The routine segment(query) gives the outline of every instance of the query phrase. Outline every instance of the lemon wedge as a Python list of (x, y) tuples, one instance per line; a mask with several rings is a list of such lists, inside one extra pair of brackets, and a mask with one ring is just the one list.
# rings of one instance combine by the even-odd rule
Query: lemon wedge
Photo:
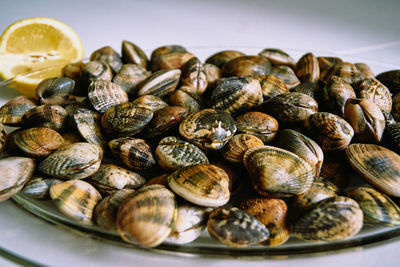
[(4, 80), (14, 79), (11, 86), (21, 93), (30, 96), (35, 96), (35, 89), (38, 83), (44, 79), (61, 75), (62, 68), (67, 64), (81, 60), (84, 56), (84, 52), (82, 43), (76, 32), (70, 27), (64, 23), (53, 18), (41, 17), (33, 17), (16, 21), (5, 29), (0, 37), (0, 77)]

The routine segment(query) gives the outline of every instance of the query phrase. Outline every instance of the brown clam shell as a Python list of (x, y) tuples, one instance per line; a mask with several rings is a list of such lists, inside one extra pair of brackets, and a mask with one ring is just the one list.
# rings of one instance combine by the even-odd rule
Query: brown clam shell
[(261, 139), (265, 143), (272, 141), (276, 134), (278, 130), (278, 121), (273, 117), (265, 113), (254, 111), (248, 112), (239, 116), (235, 118), (235, 123), (239, 132), (250, 134), (255, 136)]
[(25, 113), (29, 110), (36, 107), (37, 105), (36, 101), (33, 99), (29, 98), (25, 96), (17, 96), (10, 100), (6, 103), (0, 107), (0, 122), (4, 124), (4, 125), (13, 126), (21, 126), (22, 118)]
[(267, 58), (258, 56), (240, 56), (229, 61), (224, 64), (221, 70), (222, 74), (222, 77), (243, 76), (253, 76), (266, 75), (270, 74), (271, 70), (271, 62)]
[(320, 71), (317, 57), (312, 53), (308, 53), (304, 55), (297, 61), (295, 68), (295, 71), (297, 76), (300, 80), (302, 82), (318, 82), (320, 74)]

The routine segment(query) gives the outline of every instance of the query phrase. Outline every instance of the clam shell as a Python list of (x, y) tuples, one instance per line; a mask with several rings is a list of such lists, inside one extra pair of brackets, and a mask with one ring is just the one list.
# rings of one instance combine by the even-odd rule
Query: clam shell
[(25, 96), (18, 96), (10, 100), (0, 107), (0, 122), (4, 124), (4, 125), (13, 126), (21, 126), (21, 121), (24, 114), (29, 110), (36, 107), (37, 106), (36, 101), (32, 99)]
[(290, 234), (290, 230), (289, 225), (287, 222), (287, 212), (288, 208), (286, 204), (283, 200), (276, 198), (253, 197), (242, 200), (240, 203), (240, 208), (244, 211), (251, 215), (252, 215), (264, 225), (266, 226), (269, 231), (270, 235), (268, 239), (261, 244), (272, 246), (277, 246), (282, 244), (286, 242), (289, 238)]
[(281, 65), (283, 66), (273, 66), (270, 74), (275, 76), (283, 81), (286, 85), (288, 89), (290, 89), (300, 84), (300, 81), (293, 70), (293, 69), (287, 66)]
[(209, 163), (208, 159), (205, 153), (200, 149), (196, 146), (186, 141), (179, 140), (177, 137), (170, 136), (162, 139), (159, 143), (156, 149), (155, 153), (158, 164), (164, 169), (170, 171), (174, 171), (178, 169), (201, 163)]
[(121, 189), (112, 193), (99, 201), (95, 208), (93, 216), (93, 220), (101, 227), (107, 230), (115, 230), (116, 232), (116, 227), (115, 223), (117, 215), (118, 210), (122, 203), (127, 199), (133, 196), (135, 191), (132, 189)]
[(391, 113), (394, 118), (398, 121), (400, 120), (400, 93), (397, 93), (392, 99), (392, 108)]
[(42, 80), (37, 86), (35, 90), (36, 90), (36, 94), (41, 104), (48, 104), (61, 105), (65, 104), (68, 100), (71, 94), (74, 90), (75, 84), (75, 80), (65, 77), (57, 77), (55, 78), (50, 78)]
[(317, 57), (318, 62), (320, 70), (320, 79), (321, 81), (325, 81), (326, 80), (326, 76), (328, 75), (330, 70), (336, 63), (343, 62), (342, 59), (341, 59), (337, 57)]
[(148, 95), (148, 94), (157, 96), (161, 98), (169, 94), (173, 93), (177, 86), (179, 82), (181, 74), (181, 70), (177, 69), (173, 69), (169, 70), (162, 70), (155, 72), (141, 83), (139, 87), (137, 92), (138, 96)]
[(20, 131), (15, 134), (13, 140), (14, 144), (25, 154), (30, 157), (43, 157), (47, 156), (51, 153), (64, 145), (64, 140), (62, 136), (57, 132), (49, 128), (31, 128), (24, 130)]
[(245, 166), (250, 176), (251, 181), (255, 189), (260, 195), (267, 196), (291, 196), (301, 194), (305, 192), (310, 188), (313, 181), (313, 170), (309, 164), (295, 154), (286, 150), (270, 146), (258, 146), (249, 149), (245, 152), (243, 159)]
[(271, 70), (271, 62), (267, 58), (259, 56), (239, 56), (225, 63), (221, 69), (222, 77), (243, 76), (249, 76), (266, 75), (270, 74)]
[(137, 86), (148, 77), (150, 76), (150, 72), (147, 71), (146, 68), (135, 64), (124, 64), (121, 68), (119, 72), (113, 77), (113, 82), (118, 85), (126, 92), (131, 96), (135, 96), (137, 93)]
[(201, 106), (199, 102), (200, 98), (198, 95), (194, 95), (191, 93), (187, 91), (189, 91), (187, 86), (183, 86), (178, 89), (172, 94), (170, 96), (169, 101), (171, 105), (180, 106), (187, 108), (188, 112), (191, 113), (197, 112), (201, 110)]
[(215, 65), (213, 64), (207, 63), (203, 65), (203, 66), (206, 76), (208, 84), (209, 89), (210, 88), (214, 87), (215, 82), (222, 77), (221, 69)]
[(180, 244), (184, 244), (189, 243), (193, 241), (200, 236), (206, 227), (206, 223), (207, 221), (210, 208), (201, 207), (185, 203), (183, 204), (179, 204), (177, 210), (177, 217), (172, 231), (168, 238), (165, 241), (169, 243)]
[(365, 78), (363, 75), (354, 64), (347, 62), (337, 62), (332, 66), (322, 80), (324, 82), (325, 82), (332, 76), (337, 76), (341, 78), (346, 82), (350, 84), (355, 88), (359, 87), (358, 86)]
[(100, 128), (100, 123), (101, 115), (94, 111), (88, 109), (82, 108), (78, 108), (74, 113), (73, 117), (78, 131), (85, 140), (90, 143), (101, 146), (103, 149), (108, 144), (104, 137)]
[(221, 79), (216, 85), (211, 97), (211, 104), (212, 108), (225, 111), (230, 114), (235, 115), (245, 112), (261, 104), (263, 100), (262, 90), (259, 82), (257, 79), (250, 77), (231, 77), (229, 78)]
[(381, 111), (377, 105), (371, 101), (366, 99), (354, 99), (350, 98), (346, 103), (344, 113), (344, 117), (350, 124), (354, 130), (355, 136), (360, 142), (367, 143), (378, 143), (381, 141), (382, 137), (385, 127), (385, 119)]
[(207, 228), (210, 235), (222, 243), (229, 246), (236, 247), (244, 247), (264, 241), (270, 236), (269, 232), (267, 228), (253, 216), (235, 207), (221, 207), (211, 212), (207, 224)]
[(164, 70), (181, 69), (191, 58), (196, 57), (192, 53), (185, 51), (186, 52), (178, 51), (172, 51), (174, 52), (170, 52), (162, 54), (158, 56), (154, 57), (153, 56), (154, 52), (152, 55), (151, 62), (151, 69), (154, 73), (160, 70)]
[(82, 73), (83, 69), (85, 65), (82, 61), (78, 61), (80, 62), (71, 63), (64, 66), (61, 71), (62, 76), (65, 77), (72, 79), (75, 83), (73, 92), (72, 93), (73, 95), (84, 96), (87, 94), (87, 90), (86, 83), (83, 78)]
[(68, 114), (65, 109), (58, 105), (49, 105), (44, 105), (38, 106), (29, 110), (23, 115), (22, 119), (22, 123), (25, 128), (39, 127), (43, 127), (50, 128), (56, 131), (62, 131), (66, 126), (68, 122)]
[(163, 108), (154, 112), (153, 118), (150, 122), (147, 127), (147, 133), (150, 138), (166, 134), (170, 132), (175, 130), (183, 119), (187, 116), (189, 112), (188, 112), (187, 108), (179, 106), (169, 106), (164, 108)]
[(145, 183), (145, 179), (139, 174), (121, 167), (115, 164), (103, 163), (95, 173), (88, 178), (91, 182), (94, 181), (97, 185), (106, 187), (111, 190), (128, 189), (134, 189), (139, 187)]
[(111, 137), (123, 137), (130, 136), (134, 135), (138, 133), (150, 122), (153, 117), (153, 112), (146, 106), (129, 102), (128, 103), (118, 104), (112, 107), (106, 111), (103, 115), (101, 119), (101, 124), (106, 133)]
[(204, 109), (198, 112), (190, 114), (180, 123), (179, 130), (180, 135), (192, 142), (201, 148), (216, 150), (221, 149), (233, 136), (237, 129), (233, 118), (227, 113), (222, 111), (211, 109)]
[(184, 85), (190, 86), (194, 88), (198, 94), (203, 94), (206, 89), (208, 85), (208, 82), (205, 70), (202, 63), (201, 62), (197, 57), (193, 57), (186, 63), (182, 66), (181, 80)]
[(73, 144), (64, 146), (56, 150), (42, 161), (38, 166), (38, 170), (43, 173), (50, 176), (68, 179), (80, 179), (88, 177), (97, 171), (100, 165), (103, 155), (103, 150), (100, 146), (88, 143), (75, 143)]
[(383, 140), (388, 143), (388, 147), (392, 150), (398, 152), (396, 153), (400, 153), (400, 123), (386, 123)]
[(95, 51), (91, 54), (90, 59), (92, 61), (96, 60), (101, 61), (109, 65), (115, 74), (116, 73), (121, 69), (121, 68), (123, 64), (120, 56), (113, 48), (109, 46), (105, 46)]
[(174, 194), (163, 186), (161, 185), (153, 185), (143, 187), (135, 192), (133, 196), (132, 196), (122, 204), (118, 210), (116, 224), (118, 232), (125, 241), (131, 243), (137, 243), (144, 247), (155, 247), (164, 241), (170, 234), (177, 216), (177, 206)]
[(396, 94), (400, 92), (400, 70), (396, 69), (398, 70), (392, 70), (381, 73), (376, 76), (377, 81), (378, 80), (386, 86), (390, 90), (392, 94)]
[(167, 46), (163, 46), (159, 47), (152, 51), (151, 56), (151, 64), (153, 64), (156, 59), (160, 56), (162, 55), (171, 53), (176, 52), (187, 52), (186, 48), (180, 45), (165, 45)]
[(365, 63), (354, 63), (354, 64), (357, 68), (363, 75), (366, 79), (373, 78), (375, 78), (375, 76), (370, 66)]
[(267, 143), (273, 140), (278, 130), (278, 121), (273, 117), (265, 113), (253, 111), (254, 112), (248, 112), (239, 116), (235, 118), (235, 123), (239, 132), (250, 134), (260, 138), (263, 142)]
[(7, 137), (7, 133), (5, 129), (3, 124), (0, 121), (0, 152), (3, 151), (4, 148), (6, 143)]
[(258, 54), (259, 56), (267, 58), (272, 64), (277, 65), (285, 65), (294, 68), (296, 63), (294, 59), (289, 55), (287, 53), (280, 49), (272, 48), (266, 48)]
[(383, 85), (380, 81), (374, 78), (369, 78), (371, 79), (367, 79), (363, 80), (358, 88), (358, 95), (362, 98), (368, 99), (375, 103), (380, 109), (390, 113), (392, 108), (392, 100), (391, 93), (387, 87)]
[(205, 62), (216, 66), (221, 69), (225, 63), (241, 56), (245, 56), (245, 54), (241, 52), (233, 50), (225, 50), (216, 53), (207, 58)]
[(352, 86), (343, 80), (343, 79), (336, 76), (332, 76), (327, 80), (326, 84), (323, 88), (321, 94), (322, 101), (329, 107), (332, 112), (342, 117), (344, 116), (344, 112), (346, 101), (350, 98), (355, 98), (356, 96)]
[(363, 214), (356, 201), (347, 197), (339, 196), (335, 197), (329, 198), (321, 202), (313, 209), (299, 218), (294, 224), (292, 230), (294, 236), (303, 240), (312, 241), (332, 241), (343, 240), (352, 237), (360, 231), (363, 225)]
[[(112, 81), (113, 77), (113, 74), (111, 69), (109, 65), (103, 62), (99, 61), (89, 61), (89, 62), (85, 64), (82, 70), (82, 79), (84, 82), (86, 89), (89, 85), (92, 81), (101, 80), (108, 81)], [(87, 94), (87, 90), (86, 90), (86, 94), (85, 95)]]
[(33, 176), (24, 186), (22, 190), (20, 192), (25, 195), (38, 199), (42, 199), (49, 198), (49, 190), (52, 185), (55, 184), (63, 182), (62, 180), (54, 178), (49, 178), (38, 176)]
[(400, 209), (390, 198), (374, 189), (370, 187), (359, 187), (348, 193), (347, 196), (352, 198), (358, 203), (364, 214), (364, 223), (369, 224), (382, 224), (390, 226), (400, 225)]
[(318, 99), (321, 89), (319, 84), (318, 83), (308, 82), (303, 82), (296, 86), (291, 89), (292, 92), (296, 92), (305, 94), (315, 99)]
[(150, 145), (146, 141), (142, 139), (127, 137), (112, 140), (109, 142), (109, 146), (114, 156), (122, 160), (125, 165), (129, 168), (136, 170), (143, 170), (151, 168), (156, 163), (151, 151)]
[(293, 92), (288, 93), (280, 94), (268, 100), (263, 103), (263, 108), (265, 112), (271, 115), (280, 122), (287, 123), (298, 123), (303, 121), (313, 114), (318, 111), (318, 103), (311, 97), (307, 95), (301, 93)]
[(354, 135), (354, 131), (350, 124), (339, 116), (330, 113), (324, 112), (317, 112), (312, 114), (305, 123), (305, 127), (309, 133), (313, 138), (320, 146), (323, 151), (329, 151), (342, 150), (346, 148), (350, 143)]
[(295, 71), (297, 76), (300, 80), (302, 82), (318, 82), (320, 74), (320, 72), (318, 60), (316, 56), (312, 53), (308, 53), (304, 55), (297, 61), (295, 68)]
[(292, 152), (300, 157), (306, 161), (312, 167), (314, 176), (318, 177), (320, 173), (324, 157), (323, 152), (319, 145), (311, 139), (304, 135), (294, 130), (288, 129), (284, 129), (280, 131), (275, 139), (274, 145), (278, 147)]
[(158, 110), (168, 106), (168, 105), (165, 101), (158, 97), (153, 95), (144, 95), (135, 99), (132, 103), (139, 104), (146, 107), (152, 111), (154, 112)]
[(262, 89), (263, 99), (265, 101), (277, 95), (284, 93), (288, 93), (290, 91), (289, 90), (284, 82), (279, 78), (273, 75), (264, 75), (262, 76), (256, 76), (255, 78), (259, 80)]
[(101, 80), (97, 80), (90, 83), (88, 90), (88, 97), (95, 110), (103, 114), (110, 108), (115, 105), (128, 102), (128, 96), (126, 92), (118, 85), (110, 81)]
[(122, 43), (121, 54), (123, 63), (128, 64), (135, 64), (140, 66), (146, 69), (149, 61), (147, 56), (143, 50), (138, 46), (133, 43), (123, 39)]
[(73, 179), (65, 182), (54, 184), (50, 187), (50, 191), (49, 193), (51, 198), (58, 209), (67, 216), (84, 224), (92, 224), (92, 218), (94, 209), (97, 204), (101, 199), (101, 195), (95, 188), (85, 181)]
[(243, 156), (247, 149), (257, 146), (263, 146), (264, 144), (262, 140), (257, 137), (253, 135), (247, 134), (239, 134), (234, 136), (233, 136), (231, 140), (225, 145), (221, 151), (221, 153), (224, 159), (230, 162), (237, 163), (243, 163)]
[(208, 164), (199, 164), (180, 169), (171, 174), (168, 178), (168, 185), (175, 193), (190, 202), (201, 206), (218, 207), (224, 205), (228, 202), (230, 197), (229, 184), (229, 178), (224, 170), (214, 165)]
[(346, 154), (350, 164), (355, 171), (356, 171), (371, 184), (381, 191), (391, 196), (400, 197), (400, 156), (387, 148), (378, 145), (368, 144), (351, 144), (346, 150)]
[(24, 157), (6, 157), (0, 159), (0, 174), (1, 172), (0, 181), (0, 202), (4, 201), (8, 199), (17, 193), (22, 189), (24, 185), (31, 177), (35, 169), (35, 161), (32, 159)]

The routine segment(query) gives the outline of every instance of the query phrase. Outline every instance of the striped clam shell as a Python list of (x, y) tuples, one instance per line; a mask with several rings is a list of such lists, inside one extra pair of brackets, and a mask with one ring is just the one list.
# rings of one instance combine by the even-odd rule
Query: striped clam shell
[[(113, 74), (111, 69), (108, 64), (105, 63), (100, 61), (94, 60), (95, 61), (90, 61), (84, 65), (84, 66), (82, 70), (82, 78), (86, 84), (86, 88), (93, 81), (99, 80), (110, 81), (113, 79)], [(87, 90), (86, 90), (86, 94), (87, 94)]]
[(212, 210), (211, 208), (201, 207), (193, 205), (187, 203), (183, 203), (178, 205), (177, 212), (177, 217), (175, 222), (174, 227), (171, 233), (165, 241), (169, 243), (180, 244), (184, 244), (189, 243), (193, 241), (199, 237), (204, 230), (205, 230), (209, 212)]
[(172, 51), (174, 52), (170, 52), (162, 54), (156, 57), (152, 57), (151, 62), (151, 69), (154, 73), (160, 70), (164, 70), (181, 69), (191, 58), (195, 57), (195, 55), (189, 52), (185, 51), (186, 52), (178, 51)]
[(171, 105), (180, 106), (187, 108), (189, 113), (193, 113), (197, 112), (201, 110), (201, 98), (199, 95), (191, 93), (191, 87), (186, 86), (182, 86), (170, 95), (169, 102)]
[(263, 103), (263, 108), (265, 112), (271, 115), (280, 122), (285, 123), (297, 123), (302, 122), (306, 119), (313, 114), (318, 111), (318, 104), (316, 100), (309, 96), (301, 93), (294, 92), (290, 92), (281, 94), (269, 99)]
[(149, 95), (154, 95), (162, 98), (163, 97), (174, 92), (179, 82), (181, 74), (181, 70), (177, 69), (173, 69), (171, 70), (161, 70), (154, 73), (142, 82), (138, 89), (138, 96), (146, 95), (151, 94)]
[(358, 93), (361, 98), (369, 99), (370, 100), (376, 104), (380, 109), (389, 113), (391, 112), (392, 108), (392, 98), (391, 93), (388, 88), (384, 85), (378, 80), (374, 78), (369, 78), (371, 79), (365, 79), (363, 80), (358, 88)]
[(371, 184), (381, 191), (391, 196), (400, 197), (400, 156), (394, 152), (382, 146), (370, 144), (351, 144), (346, 150), (346, 154), (351, 167), (363, 177)]
[(215, 82), (222, 77), (221, 70), (220, 68), (213, 64), (207, 63), (203, 65), (203, 66), (206, 76), (208, 84), (208, 88), (214, 88)]
[(103, 150), (100, 146), (93, 144), (80, 142), (61, 147), (44, 159), (39, 165), (38, 170), (44, 174), (54, 177), (69, 179), (80, 179), (88, 177), (97, 171), (100, 165), (103, 155)]
[(341, 196), (337, 196), (335, 197), (329, 198), (322, 201), (313, 209), (299, 218), (293, 225), (292, 229), (293, 235), (300, 239), (310, 241), (332, 241), (343, 240), (352, 237), (360, 231), (363, 225), (363, 213), (356, 201), (350, 198)]
[(151, 66), (155, 64), (159, 57), (163, 55), (172, 53), (176, 52), (180, 52), (182, 53), (187, 52), (187, 49), (184, 47), (180, 45), (166, 45), (157, 48), (153, 50), (150, 57), (151, 57), (150, 62), (151, 60), (150, 64)]
[(103, 149), (107, 145), (107, 141), (105, 139), (101, 131), (100, 127), (100, 123), (101, 115), (97, 112), (84, 108), (78, 108), (74, 113), (73, 117), (76, 125), (76, 127), (80, 134), (87, 142), (101, 146)]
[(224, 159), (230, 162), (237, 163), (243, 163), (243, 156), (247, 149), (257, 146), (263, 146), (264, 144), (262, 140), (257, 137), (253, 135), (247, 134), (238, 134), (234, 136), (233, 136), (231, 140), (222, 148), (221, 153)]
[(343, 62), (342, 59), (341, 59), (337, 57), (317, 57), (318, 62), (320, 70), (320, 79), (321, 81), (325, 81), (326, 80), (326, 76), (328, 75), (330, 70), (336, 63)]
[(295, 71), (297, 76), (300, 80), (302, 82), (318, 82), (320, 74), (320, 71), (317, 57), (312, 53), (308, 53), (304, 55), (297, 61), (295, 68)]
[(150, 122), (147, 127), (147, 133), (150, 138), (158, 136), (167, 134), (176, 130), (179, 124), (189, 113), (187, 107), (177, 106), (169, 106), (164, 108), (163, 108), (154, 112), (153, 118)]
[(41, 104), (49, 104), (62, 105), (68, 101), (70, 94), (74, 91), (75, 83), (73, 79), (66, 77), (56, 77), (54, 78), (50, 78), (42, 80), (36, 87), (36, 94)]
[(322, 81), (325, 82), (332, 76), (337, 76), (341, 78), (346, 82), (350, 84), (355, 88), (359, 87), (358, 86), (365, 77), (363, 75), (354, 64), (347, 62), (337, 62), (332, 66), (324, 77)]
[(241, 56), (245, 56), (245, 54), (239, 51), (231, 50), (222, 50), (224, 51), (220, 51), (208, 57), (205, 62), (211, 64), (212, 64), (220, 68), (222, 68), (224, 64), (231, 60)]
[(197, 205), (212, 207), (218, 207), (224, 205), (228, 202), (230, 197), (229, 182), (229, 178), (227, 174), (223, 169), (211, 164), (197, 164), (189, 167), (178, 169), (168, 177), (168, 185), (175, 193), (190, 202)]
[(315, 99), (317, 99), (319, 98), (320, 90), (321, 90), (320, 85), (319, 83), (307, 82), (303, 82), (291, 89), (292, 92), (296, 92), (305, 94)]
[(110, 189), (110, 191), (122, 189), (133, 189), (139, 187), (145, 183), (145, 179), (139, 174), (121, 167), (117, 165), (108, 163), (102, 163), (96, 173), (87, 178), (92, 182), (96, 182), (95, 187), (99, 186), (99, 192), (103, 185), (106, 188)]
[(305, 127), (310, 135), (320, 146), (323, 151), (331, 151), (342, 150), (346, 148), (350, 143), (354, 135), (354, 131), (350, 124), (342, 118), (334, 114), (326, 112), (316, 112), (309, 117), (305, 122)]
[(170, 234), (177, 216), (177, 206), (175, 197), (173, 193), (162, 185), (151, 185), (143, 187), (135, 192), (133, 196), (132, 196), (121, 205), (117, 214), (116, 226), (119, 233), (126, 242), (138, 244), (143, 247), (155, 247), (164, 241)]
[(84, 224), (92, 224), (92, 218), (94, 209), (98, 202), (102, 198), (99, 192), (92, 186), (88, 183), (81, 180), (73, 179), (61, 183), (53, 184), (50, 188), (50, 196), (56, 206), (61, 212), (67, 216)]
[(125, 138), (120, 138), (109, 141), (109, 146), (111, 150), (115, 157), (122, 160), (125, 165), (129, 168), (136, 170), (145, 170), (150, 168), (155, 165), (156, 162), (153, 156), (150, 145), (146, 141), (142, 139), (127, 137), (123, 137)]
[(255, 78), (259, 80), (262, 89), (263, 99), (264, 101), (282, 93), (287, 93), (290, 91), (289, 90), (284, 82), (279, 78), (273, 75), (264, 75), (260, 76), (255, 76)]
[(280, 148), (269, 146), (257, 146), (247, 150), (244, 155), (243, 160), (248, 173), (250, 174), (250, 178), (254, 188), (260, 195), (267, 196), (291, 196), (301, 194), (310, 189), (314, 177), (312, 168), (308, 163), (292, 152)]
[(6, 143), (7, 137), (7, 133), (3, 124), (3, 123), (0, 122), (0, 153), (4, 148)]
[(110, 81), (101, 80), (97, 80), (90, 83), (88, 90), (88, 97), (94, 109), (99, 112), (103, 114), (110, 108), (115, 105), (128, 102), (128, 96), (126, 92), (118, 85)]
[(265, 113), (255, 111), (251, 111), (243, 114), (235, 118), (235, 123), (239, 132), (250, 134), (260, 138), (263, 142), (267, 143), (273, 140), (278, 130), (278, 121), (273, 117)]
[(179, 130), (180, 135), (182, 136), (187, 140), (192, 142), (201, 148), (216, 150), (221, 149), (233, 136), (237, 129), (233, 119), (227, 112), (211, 109), (204, 109), (198, 112), (190, 114), (180, 123)]
[(351, 98), (355, 98), (356, 96), (355, 92), (352, 86), (341, 78), (336, 76), (331, 76), (327, 81), (321, 92), (321, 96), (323, 103), (327, 105), (332, 112), (342, 117), (344, 116), (344, 112), (346, 101)]
[(29, 110), (23, 115), (22, 119), (22, 123), (25, 128), (38, 127), (43, 127), (50, 128), (56, 131), (62, 131), (66, 126), (68, 122), (68, 114), (65, 109), (58, 105), (51, 105), (45, 104), (47, 105), (41, 105), (33, 108)]
[(287, 53), (280, 49), (272, 48), (267, 48), (263, 50), (257, 55), (267, 58), (272, 64), (277, 65), (285, 65), (294, 68), (296, 63), (294, 59), (289, 55)]
[(51, 153), (64, 145), (64, 139), (59, 133), (52, 129), (48, 128), (31, 128), (17, 132), (13, 136), (12, 142), (16, 145), (18, 149), (28, 156), (33, 157), (46, 157)]
[(364, 223), (371, 224), (384, 224), (390, 226), (396, 225), (400, 225), (400, 208), (388, 197), (384, 194), (370, 187), (358, 187), (352, 191), (347, 194), (347, 196), (355, 200), (360, 206), (364, 214)]
[(101, 124), (106, 133), (111, 137), (123, 137), (130, 136), (134, 135), (138, 133), (150, 122), (153, 117), (153, 113), (151, 109), (146, 106), (129, 102), (128, 103), (118, 104), (112, 107), (106, 111), (103, 115), (101, 119)]
[(385, 126), (383, 139), (387, 142), (390, 149), (397, 152), (398, 153), (400, 153), (400, 123), (386, 123), (386, 126)]
[(148, 77), (150, 76), (150, 72), (148, 72), (146, 68), (140, 66), (135, 64), (124, 64), (121, 69), (113, 78), (113, 82), (118, 85), (126, 92), (130, 95), (132, 96), (136, 95), (136, 90), (137, 85), (138, 85)]
[(194, 88), (198, 94), (202, 94), (207, 89), (208, 83), (207, 77), (203, 65), (200, 60), (196, 57), (193, 57), (186, 63), (182, 66), (181, 80), (184, 85), (190, 86)]
[(0, 202), (4, 201), (8, 199), (17, 193), (22, 189), (24, 185), (32, 176), (36, 166), (34, 159), (23, 157), (5, 157), (0, 159), (0, 174), (1, 172), (0, 181)]
[(373, 78), (375, 78), (375, 74), (373, 72), (371, 68), (368, 64), (364, 63), (354, 63), (355, 67), (356, 66), (366, 79)]
[(163, 100), (159, 97), (152, 95), (144, 95), (137, 98), (133, 101), (131, 102), (133, 103), (145, 106), (146, 107), (152, 111), (154, 112), (158, 110), (168, 106), (168, 104)]
[(262, 90), (259, 82), (257, 79), (250, 77), (231, 77), (229, 78), (221, 79), (216, 85), (211, 97), (211, 104), (212, 108), (224, 111), (230, 114), (235, 115), (245, 112), (254, 107), (258, 106), (262, 103), (263, 99)]
[(315, 177), (319, 176), (324, 158), (323, 152), (319, 145), (314, 141), (306, 136), (294, 130), (290, 129), (284, 129), (279, 131), (277, 136), (274, 141), (274, 146), (290, 151), (297, 155), (308, 163), (309, 163), (313, 170), (313, 173)]
[(267, 58), (259, 56), (240, 56), (229, 61), (225, 63), (221, 69), (222, 77), (243, 76), (251, 76), (266, 75), (270, 74), (271, 70), (271, 62)]
[(396, 94), (400, 92), (400, 70), (398, 69), (394, 70), (392, 70), (381, 73), (376, 76), (377, 81), (378, 80), (386, 86), (387, 86), (391, 93)]
[(132, 189), (122, 189), (114, 192), (100, 200), (96, 206), (94, 211), (93, 218), (97, 225), (107, 230), (116, 230), (116, 226), (115, 223), (118, 210), (121, 205), (124, 201), (132, 196), (135, 191)]
[(251, 197), (241, 201), (239, 205), (242, 210), (252, 215), (264, 225), (266, 226), (269, 231), (270, 235), (268, 239), (262, 243), (263, 245), (276, 246), (280, 245), (286, 242), (289, 238), (290, 234), (290, 230), (289, 225), (287, 222), (287, 214), (288, 208), (286, 203), (284, 200), (276, 198), (256, 197)]
[(270, 74), (275, 76), (283, 81), (286, 85), (288, 89), (295, 87), (300, 84), (300, 81), (293, 70), (293, 69), (287, 66), (281, 65), (277, 65), (279, 66), (273, 66)]
[(161, 140), (156, 148), (155, 154), (158, 164), (164, 169), (170, 171), (174, 171), (178, 169), (197, 164), (204, 163), (209, 163), (208, 159), (205, 153), (200, 149), (196, 146), (186, 141), (180, 140), (177, 137), (172, 136), (166, 137)]
[(133, 43), (123, 39), (122, 43), (121, 54), (123, 63), (128, 64), (135, 64), (140, 66), (144, 68), (147, 68), (148, 64), (148, 58), (144, 51), (138, 46)]
[(122, 60), (120, 56), (113, 48), (109, 46), (105, 46), (105, 47), (100, 48), (92, 53), (90, 57), (90, 61), (96, 60), (101, 61), (109, 65), (113, 71), (115, 73), (119, 71), (123, 65)]
[(211, 212), (207, 224), (207, 228), (210, 235), (222, 243), (229, 246), (236, 247), (245, 247), (262, 242), (268, 239), (270, 234), (267, 228), (253, 216), (235, 207), (221, 207)]
[(26, 183), (21, 191), (22, 194), (38, 199), (42, 199), (49, 198), (49, 193), (50, 187), (54, 184), (55, 184), (63, 182), (62, 180), (54, 178), (49, 178), (41, 176), (34, 176)]
[(37, 104), (35, 100), (27, 97), (25, 96), (17, 96), (10, 100), (0, 107), (0, 122), (4, 124), (4, 125), (13, 126), (20, 126), (23, 115), (29, 110), (37, 106)]

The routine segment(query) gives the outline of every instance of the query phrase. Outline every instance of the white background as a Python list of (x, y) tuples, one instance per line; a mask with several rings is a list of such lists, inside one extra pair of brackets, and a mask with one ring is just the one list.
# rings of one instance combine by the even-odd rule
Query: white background
[[(400, 0), (379, 1), (375, 0), (297, 1), (293, 0), (259, 1), (222, 1), (214, 0), (192, 1), (187, 0), (161, 1), (130, 1), (126, 0), (100, 1), (69, 0), (63, 1), (1, 0), (0, 17), (0, 32), (17, 19), (35, 16), (44, 16), (56, 18), (70, 25), (81, 37), (87, 57), (97, 48), (108, 45), (119, 51), (122, 40), (130, 40), (148, 52), (159, 46), (167, 44), (180, 44), (189, 48), (216, 46), (265, 47), (290, 48), (333, 52), (343, 55), (353, 55), (362, 58), (400, 65)], [(400, 241), (363, 250), (310, 258), (247, 261), (234, 259), (229, 260), (188, 258), (162, 255), (118, 247), (72, 233), (51, 225), (16, 207), (12, 201), (0, 202), (0, 224), (1, 230), (0, 247), (43, 264), (62, 266), (145, 266), (149, 265), (174, 266), (178, 264), (189, 264), (195, 266), (221, 266), (250, 264), (264, 266), (399, 266), (398, 253), (400, 249)], [(0, 258), (0, 266), (6, 266), (12, 263)]]

